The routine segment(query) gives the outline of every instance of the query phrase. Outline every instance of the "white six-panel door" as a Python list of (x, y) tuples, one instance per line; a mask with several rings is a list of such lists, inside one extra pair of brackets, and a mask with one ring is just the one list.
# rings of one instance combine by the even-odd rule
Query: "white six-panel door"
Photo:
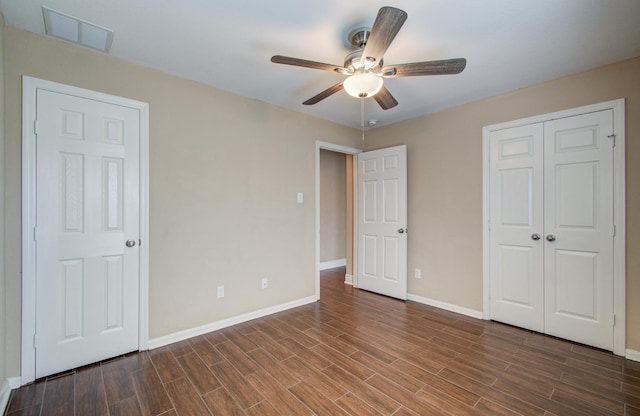
[(542, 332), (544, 328), (543, 244), (543, 127), (541, 123), (493, 132), (490, 143), (491, 213), (491, 311), (492, 319), (513, 324), (525, 328)]
[(613, 348), (613, 205), (613, 118), (611, 109), (598, 112), (555, 120), (544, 124), (545, 148), (545, 257), (545, 332), (554, 335), (609, 350)]
[(359, 288), (401, 299), (407, 299), (407, 179), (406, 146), (402, 145), (358, 154), (358, 207), (359, 211), (357, 284)]
[(490, 132), (490, 287), (491, 318), (500, 321), (606, 349), (613, 350), (613, 235), (613, 117), (611, 109), (587, 114)]
[(37, 93), (36, 252), (36, 377), (41, 377), (138, 349), (139, 233), (139, 110), (94, 100), (39, 89)]

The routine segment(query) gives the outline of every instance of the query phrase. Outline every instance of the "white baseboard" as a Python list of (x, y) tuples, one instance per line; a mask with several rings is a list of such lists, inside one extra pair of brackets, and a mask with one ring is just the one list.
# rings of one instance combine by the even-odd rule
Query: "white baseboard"
[(414, 301), (420, 303), (435, 307), (464, 315), (474, 318), (479, 319), (483, 319), (483, 314), (482, 312), (439, 301), (416, 295), (408, 294), (408, 300)]
[(149, 340), (147, 344), (148, 349), (154, 349), (220, 329), (248, 321), (307, 304), (318, 301), (316, 295), (308, 297), (267, 308), (210, 323), (205, 325), (177, 332), (167, 335)]
[(627, 349), (625, 353), (625, 357), (630, 360), (640, 362), (640, 351), (629, 349)]
[(322, 262), (319, 265), (319, 270), (325, 270), (334, 268), (339, 267), (346, 266), (346, 258), (342, 259), (340, 259)]
[(4, 414), (6, 408), (8, 403), (11, 391), (16, 388), (20, 387), (20, 377), (12, 377), (14, 378), (9, 378), (5, 380), (0, 388), (0, 414)]
[(353, 275), (349, 274), (345, 274), (345, 279), (344, 283), (349, 285), (353, 285)]

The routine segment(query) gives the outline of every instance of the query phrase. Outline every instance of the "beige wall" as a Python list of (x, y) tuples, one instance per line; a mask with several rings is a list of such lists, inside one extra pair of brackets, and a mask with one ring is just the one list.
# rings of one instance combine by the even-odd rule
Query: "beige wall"
[[(314, 294), (314, 173), (315, 139), (358, 148), (362, 145), (357, 131), (111, 58), (111, 57), (6, 26), (4, 30), (5, 95), (5, 239), (12, 244), (5, 246), (6, 346), (6, 376), (19, 375), (20, 343), (20, 278), (21, 74), (150, 102), (150, 337), (157, 337)], [(627, 98), (627, 348), (640, 350), (640, 258), (640, 247), (640, 117), (640, 58), (586, 72), (368, 132), (365, 145), (370, 149), (400, 144), (408, 144), (409, 168), (409, 276), (416, 266), (424, 271), (422, 280), (409, 279), (410, 293), (477, 310), (482, 310), (482, 181), (481, 126), (623, 97)], [(269, 290), (258, 289), (261, 276), (270, 278)], [(225, 285), (225, 299), (215, 299), (216, 286)], [(295, 204), (296, 192), (304, 192), (305, 204)]]
[(346, 259), (346, 216), (347, 212), (346, 193), (346, 154), (320, 149), (320, 262)]
[(5, 264), (4, 241), (5, 236), (4, 229), (4, 204), (4, 132), (5, 128), (4, 109), (5, 94), (4, 93), (4, 31), (5, 27), (3, 14), (0, 12), (0, 389), (7, 375), (6, 370), (6, 356), (5, 352), (6, 340), (6, 327), (5, 298), (6, 294), (5, 285)]
[[(640, 255), (640, 178), (640, 57), (487, 99), (481, 100), (440, 112), (367, 132), (366, 150), (401, 144), (408, 144), (409, 246), (408, 262), (409, 278), (409, 293), (480, 311), (482, 306), (482, 127), (493, 124), (620, 98), (626, 98), (626, 154), (627, 348), (640, 351)], [(422, 268), (422, 280), (412, 278), (414, 268)]]
[[(20, 340), (20, 276), (21, 76), (26, 75), (148, 102), (150, 109), (150, 336), (154, 338), (268, 307), (314, 295), (315, 141), (320, 140), (352, 147), (359, 147), (358, 131), (138, 66), (98, 53), (6, 26), (6, 140), (7, 242), (7, 266), (8, 374), (19, 375)], [(225, 285), (225, 298), (216, 300), (216, 288)], [(269, 290), (260, 289), (261, 277), (269, 277)], [(304, 192), (305, 204), (296, 204), (296, 192)]]

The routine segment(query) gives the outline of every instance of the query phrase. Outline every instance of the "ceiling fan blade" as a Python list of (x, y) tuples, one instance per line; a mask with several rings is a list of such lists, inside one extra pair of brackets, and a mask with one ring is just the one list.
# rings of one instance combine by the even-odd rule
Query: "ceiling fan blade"
[(379, 11), (364, 49), (360, 62), (364, 65), (366, 61), (380, 62), (384, 54), (399, 31), (407, 18), (407, 13), (402, 10), (392, 7), (382, 7)]
[(271, 62), (276, 63), (309, 68), (322, 70), (329, 71), (337, 71), (343, 69), (343, 67), (335, 65), (312, 61), (278, 55), (276, 55), (271, 58)]
[(466, 58), (457, 58), (454, 59), (431, 61), (400, 64), (382, 68), (383, 78), (389, 78), (415, 76), (436, 75), (453, 74), (457, 74), (463, 71), (466, 65)]
[(374, 95), (373, 97), (383, 110), (386, 110), (395, 107), (398, 103), (397, 101), (385, 86), (383, 85), (379, 92)]
[(328, 97), (343, 89), (343, 82), (341, 82), (323, 91), (311, 98), (302, 103), (304, 105), (311, 105), (315, 104)]

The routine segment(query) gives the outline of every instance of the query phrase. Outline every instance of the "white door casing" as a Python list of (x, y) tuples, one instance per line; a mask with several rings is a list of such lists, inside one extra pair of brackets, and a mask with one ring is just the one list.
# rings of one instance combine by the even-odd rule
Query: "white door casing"
[(358, 194), (358, 222), (357, 287), (363, 289), (401, 299), (407, 299), (407, 172), (406, 145), (402, 145), (358, 154), (357, 184)]
[[(32, 78), (23, 77), (23, 309), (22, 384), (39, 377), (134, 350), (146, 348), (148, 321), (147, 311), (148, 261), (147, 169), (148, 145), (148, 106), (144, 103)], [(137, 243), (132, 247), (125, 247), (126, 239)]]
[(612, 109), (544, 122), (545, 156), (545, 231), (545, 236), (554, 241), (544, 240), (545, 252), (545, 332), (551, 334), (608, 350), (613, 349), (613, 238), (614, 234), (613, 201), (613, 118)]
[[(495, 304), (499, 293), (495, 280), (501, 269), (495, 262), (501, 226), (495, 224), (498, 213), (494, 212), (497, 196), (493, 194), (498, 185), (496, 175), (501, 162), (497, 162), (495, 142), (500, 135), (512, 135), (516, 140), (524, 129), (538, 129), (537, 134), (544, 137), (544, 161), (543, 175), (544, 179), (543, 204), (544, 228), (531, 234), (540, 234), (540, 240), (531, 240), (530, 245), (538, 242), (544, 247), (543, 262), (543, 332), (611, 350), (620, 355), (625, 354), (624, 201), (624, 100), (614, 101), (487, 127), (483, 131), (484, 167), (484, 317), (530, 327), (519, 322), (510, 322), (498, 317), (501, 309)], [(507, 319), (517, 318), (518, 314), (513, 313)]]

